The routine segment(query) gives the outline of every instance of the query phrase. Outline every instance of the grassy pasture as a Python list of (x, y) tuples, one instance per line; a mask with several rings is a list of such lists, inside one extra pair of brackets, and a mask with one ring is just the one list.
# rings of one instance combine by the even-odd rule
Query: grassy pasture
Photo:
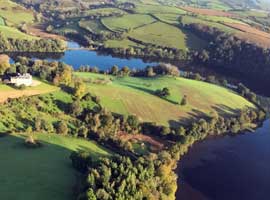
[(15, 89), (9, 86), (2, 84), (0, 84), (0, 102), (4, 102), (5, 101), (9, 98), (17, 98), (23, 96), (29, 96), (41, 94), (48, 93), (59, 90), (60, 89), (56, 87), (46, 83), (43, 82), (39, 85), (31, 87), (27, 87), (27, 88), (23, 90)]
[(241, 24), (245, 24), (245, 23), (239, 20), (227, 17), (217, 16), (212, 16), (202, 15), (198, 15), (197, 17), (204, 20), (212, 22), (221, 22), (230, 23)]
[(1, 199), (20, 200), (37, 200), (35, 199), (44, 200), (52, 199), (59, 200), (73, 200), (73, 187), (76, 182), (77, 173), (73, 168), (69, 159), (70, 151), (79, 150), (85, 150), (90, 152), (94, 159), (112, 155), (107, 150), (98, 146), (95, 142), (52, 134), (36, 134), (35, 137), (42, 142), (43, 147), (36, 149), (28, 149), (23, 146), (25, 135), (17, 134), (0, 138), (0, 148), (1, 152), (0, 159), (2, 160), (0, 168), (0, 182), (1, 186), (0, 189)]
[(112, 17), (104, 18), (101, 20), (104, 26), (105, 26), (110, 30), (116, 32), (122, 32), (127, 31), (131, 29), (135, 29), (139, 27), (141, 27), (154, 22), (156, 21), (154, 18), (149, 15), (141, 14), (129, 14), (121, 17)]
[(11, 26), (17, 26), (23, 23), (33, 23), (34, 19), (33, 11), (27, 10), (21, 6), (9, 0), (0, 0), (0, 16), (4, 18), (5, 19), (7, 24)]
[[(149, 78), (138, 78), (128, 77), (120, 78), (88, 73), (75, 73), (75, 75), (86, 79), (113, 79), (112, 83), (104, 85), (88, 84), (89, 91), (101, 97), (101, 103), (110, 110), (114, 112), (126, 115), (129, 114), (135, 114), (143, 121), (157, 122), (157, 123), (165, 125), (172, 125), (174, 126), (180, 123), (184, 124), (195, 118), (209, 114), (211, 111), (215, 111), (222, 115), (234, 114), (239, 109), (246, 107), (253, 107), (253, 104), (229, 90), (218, 86), (202, 82), (180, 78), (165, 77)], [(156, 89), (161, 89), (164, 87), (168, 87), (172, 94), (166, 99), (159, 98), (153, 94)], [(188, 96), (188, 106), (180, 106), (179, 103), (185, 94)]]
[(233, 33), (237, 32), (237, 30), (231, 27), (229, 27), (220, 23), (208, 21), (202, 19), (196, 18), (198, 17), (186, 16), (182, 16), (181, 21), (183, 25), (191, 24), (193, 23), (204, 24), (204, 25), (217, 28), (225, 32), (229, 33)]
[(159, 5), (145, 4), (136, 4), (135, 12), (137, 13), (146, 14), (153, 14), (157, 13), (161, 14), (162, 13), (179, 14), (186, 14), (186, 11), (183, 10), (179, 8), (168, 6)]
[(154, 14), (155, 17), (161, 21), (167, 23), (176, 25), (179, 24), (180, 20), (179, 22), (179, 19), (181, 15), (177, 14)]
[(0, 32), (2, 32), (4, 36), (6, 36), (8, 38), (20, 39), (24, 39), (29, 40), (38, 39), (37, 37), (26, 34), (13, 27), (4, 26), (0, 25)]
[(144, 47), (144, 46), (134, 42), (128, 39), (125, 39), (121, 40), (109, 40), (105, 41), (105, 45), (112, 48), (120, 48), (118, 47), (124, 48), (128, 48), (133, 47), (133, 48), (137, 47), (142, 48), (140, 47)]
[(126, 12), (120, 9), (116, 8), (99, 8), (97, 9), (90, 9), (83, 12), (84, 17), (85, 16), (92, 15), (100, 14), (101, 15), (107, 15), (116, 13), (117, 14), (125, 14)]
[(203, 41), (198, 38), (194, 35), (188, 32), (182, 30), (174, 26), (169, 25), (165, 23), (159, 22), (155, 22), (157, 23), (150, 24), (146, 26), (136, 29), (128, 34), (131, 37), (144, 42), (158, 45), (181, 49), (186, 50), (188, 50), (188, 48), (198, 48), (198, 46), (203, 46)]
[(108, 29), (98, 20), (81, 20), (79, 23), (80, 27), (81, 27), (92, 33), (99, 34), (99, 33), (108, 31)]

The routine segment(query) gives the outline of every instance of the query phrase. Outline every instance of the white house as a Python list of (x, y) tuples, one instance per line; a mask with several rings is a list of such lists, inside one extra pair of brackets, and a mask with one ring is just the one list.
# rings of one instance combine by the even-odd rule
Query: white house
[(4, 78), (4, 83), (8, 84), (12, 84), (16, 86), (22, 86), (20, 85), (31, 86), (33, 84), (33, 80), (31, 75), (29, 73), (21, 74), (17, 73), (19, 74), (13, 75), (9, 75)]

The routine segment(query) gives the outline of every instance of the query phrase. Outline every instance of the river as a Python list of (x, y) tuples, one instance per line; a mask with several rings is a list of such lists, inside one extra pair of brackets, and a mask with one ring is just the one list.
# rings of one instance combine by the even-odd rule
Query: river
[[(180, 162), (177, 173), (181, 176), (178, 182), (177, 200), (201, 200), (205, 199), (220, 200), (268, 200), (270, 197), (270, 172), (269, 168), (270, 164), (270, 124), (269, 120), (264, 123), (262, 127), (258, 129), (253, 133), (249, 133), (233, 136), (218, 137), (213, 139), (208, 139), (204, 141), (196, 143), (184, 157)], [(101, 55), (94, 51), (90, 51), (85, 49), (81, 49), (75, 42), (68, 43), (69, 49), (64, 54), (50, 55), (39, 54), (39, 56), (35, 56), (35, 54), (31, 54), (32, 59), (41, 56), (43, 59), (61, 61), (73, 66), (76, 70), (82, 65), (96, 66), (105, 71), (115, 64), (120, 67), (127, 66), (138, 69), (144, 68), (149, 65), (154, 65), (157, 63), (150, 63), (146, 62), (141, 59), (132, 59), (118, 58), (107, 55)], [(270, 92), (266, 89), (262, 88), (262, 92)]]
[[(21, 56), (25, 56), (30, 57), (34, 59), (45, 59), (49, 61), (60, 61), (72, 66), (76, 70), (81, 66), (85, 66), (87, 65), (93, 67), (97, 67), (101, 70), (106, 70), (110, 69), (113, 65), (117, 65), (120, 68), (127, 66), (131, 69), (142, 69), (150, 65), (155, 65), (155, 62), (147, 62), (137, 58), (122, 58), (116, 57), (109, 55), (100, 54), (95, 51), (88, 50), (80, 47), (77, 43), (73, 42), (68, 42), (68, 50), (65, 51), (65, 53), (18, 53), (9, 55), (12, 57)], [(13, 61), (11, 59), (11, 64)]]
[(178, 181), (179, 188), (177, 192), (177, 199), (192, 200), (201, 200), (205, 199), (218, 200), (269, 200), (270, 196), (270, 172), (269, 168), (270, 164), (270, 119), (264, 122), (263, 126), (252, 133), (247, 133), (234, 136), (215, 137), (217, 138), (207, 139), (194, 145), (186, 155), (182, 159), (179, 164), (178, 173), (181, 178)]

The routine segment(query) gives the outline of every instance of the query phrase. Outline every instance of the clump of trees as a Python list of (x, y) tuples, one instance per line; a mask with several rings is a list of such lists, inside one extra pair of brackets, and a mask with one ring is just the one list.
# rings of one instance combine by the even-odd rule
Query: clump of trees
[(102, 52), (105, 52), (109, 54), (128, 57), (132, 56), (133, 57), (138, 57), (147, 59), (166, 60), (180, 61), (185, 60), (189, 60), (189, 54), (181, 49), (177, 49), (168, 47), (157, 46), (152, 44), (144, 44), (145, 47), (141, 48), (132, 47), (124, 48), (114, 48), (106, 46), (98, 46), (97, 49)]
[(0, 53), (0, 75), (3, 75), (5, 72), (6, 71), (10, 68), (9, 57), (6, 55), (1, 55)]
[(158, 135), (164, 138), (175, 141), (182, 142), (186, 141), (190, 136), (195, 141), (203, 139), (209, 135), (217, 135), (227, 133), (233, 133), (235, 134), (245, 129), (254, 123), (259, 123), (264, 120), (266, 115), (264, 111), (259, 109), (260, 110), (250, 109), (245, 109), (240, 112), (239, 116), (235, 115), (236, 116), (227, 117), (225, 118), (214, 113), (206, 118), (202, 118), (195, 122), (192, 122), (188, 127), (181, 126), (177, 128), (170, 127), (158, 126), (156, 124), (146, 123), (142, 123), (142, 132), (145, 133)]
[(65, 42), (62, 41), (57, 39), (48, 39), (28, 40), (16, 39), (10, 38), (6, 38), (1, 32), (0, 34), (0, 52), (63, 52), (66, 50), (66, 46)]
[(170, 96), (170, 92), (169, 88), (165, 87), (161, 90), (159, 89), (155, 91), (155, 94), (160, 97), (162, 98), (166, 98), (166, 97)]
[[(12, 67), (12, 71), (20, 73), (24, 73), (28, 72), (34, 76), (41, 78), (42, 80), (46, 80), (53, 83), (55, 85), (59, 86), (64, 85), (69, 86), (73, 83), (73, 79), (72, 74), (73, 70), (72, 67), (62, 62), (51, 62), (44, 60), (34, 60), (24, 57), (18, 57), (16, 58), (16, 62)], [(10, 73), (9, 69), (6, 73)]]
[(164, 151), (159, 154), (153, 154), (146, 157), (141, 157), (135, 160), (133, 160), (125, 156), (118, 156), (111, 158), (105, 158), (95, 163), (85, 152), (72, 153), (71, 158), (74, 167), (82, 172), (86, 172), (86, 176), (84, 180), (79, 194), (77, 199), (81, 200), (88, 199), (104, 200), (115, 199), (133, 199), (137, 200), (144, 199), (164, 199), (171, 200), (176, 199), (174, 195), (177, 187), (176, 182), (176, 176), (173, 171), (176, 161), (168, 152)]
[(242, 74), (246, 77), (266, 83), (270, 83), (270, 62), (269, 58), (270, 54), (270, 50), (262, 47), (256, 44), (250, 43), (244, 40), (240, 39), (236, 36), (224, 33), (218, 29), (209, 27), (205, 25), (197, 24), (192, 24), (187, 27), (199, 36), (209, 41), (211, 41), (208, 46), (203, 51), (199, 52), (194, 51), (192, 58), (194, 62), (201, 63), (205, 64), (207, 66), (217, 68), (223, 68), (235, 72)]
[(162, 63), (155, 66), (149, 66), (144, 69), (140, 69), (133, 72), (132, 74), (133, 76), (144, 77), (151, 77), (159, 75), (165, 75), (177, 77), (180, 75), (180, 71), (179, 70), (176, 66), (169, 64)]
[(24, 145), (28, 148), (38, 148), (42, 146), (41, 142), (40, 142), (34, 138), (34, 136), (32, 132), (32, 128), (30, 125), (26, 130), (27, 138), (25, 140)]

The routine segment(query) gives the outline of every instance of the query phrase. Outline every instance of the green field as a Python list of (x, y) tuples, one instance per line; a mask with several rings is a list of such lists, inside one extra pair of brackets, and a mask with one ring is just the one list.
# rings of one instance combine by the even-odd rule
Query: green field
[(85, 16), (92, 15), (103, 15), (118, 14), (125, 14), (126, 12), (120, 9), (116, 8), (101, 8), (97, 9), (91, 9), (83, 12), (84, 17)]
[(112, 17), (104, 18), (101, 20), (104, 26), (105, 26), (110, 30), (116, 32), (122, 32), (127, 31), (131, 29), (135, 29), (139, 27), (142, 27), (148, 24), (150, 24), (156, 21), (154, 18), (149, 15), (139, 14), (128, 14), (130, 15), (125, 15), (122, 17)]
[(135, 10), (135, 12), (143, 14), (152, 14), (161, 13), (180, 14), (184, 14), (187, 12), (179, 8), (168, 6), (157, 5), (147, 4), (137, 4)]
[(165, 23), (159, 22), (157, 22), (152, 24), (136, 29), (128, 34), (131, 37), (144, 42), (144, 43), (148, 43), (168, 47), (181, 49), (185, 51), (189, 49), (189, 48), (196, 49), (200, 47), (203, 47), (204, 45), (203, 41), (191, 33), (186, 31), (182, 31), (182, 30), (174, 26), (169, 25)]
[(144, 46), (134, 42), (128, 39), (125, 39), (121, 40), (109, 40), (105, 41), (105, 45), (106, 47), (115, 48), (120, 48), (118, 47), (125, 48), (135, 48), (140, 47), (138, 48), (143, 48)]
[[(105, 85), (91, 84), (88, 85), (89, 91), (101, 97), (102, 106), (103, 105), (113, 112), (127, 115), (128, 114), (135, 114), (143, 121), (158, 122), (156, 123), (167, 125), (175, 125), (182, 122), (184, 124), (195, 118), (209, 114), (212, 110), (222, 115), (232, 114), (245, 107), (253, 107), (253, 104), (229, 90), (221, 87), (203, 82), (181, 78), (164, 77), (152, 78), (136, 78), (130, 77), (120, 78), (88, 73), (75, 73), (76, 75), (85, 79), (113, 79), (113, 81)], [(162, 99), (154, 95), (153, 92), (157, 89), (161, 89), (164, 87), (168, 87), (172, 94), (166, 99)], [(184, 95), (188, 95), (188, 105), (183, 107), (178, 104)]]
[(180, 21), (179, 19), (181, 15), (177, 14), (154, 14), (155, 17), (161, 21), (167, 23), (171, 24), (178, 25)]
[(245, 24), (245, 23), (239, 20), (230, 18), (228, 17), (212, 16), (202, 15), (198, 15), (197, 17), (204, 20), (212, 22), (221, 22), (230, 23), (234, 23)]
[(104, 32), (108, 32), (108, 29), (98, 20), (81, 20), (79, 23), (80, 27), (83, 28), (88, 31), (92, 33), (97, 34)]
[(0, 103), (5, 101), (9, 98), (17, 98), (23, 96), (28, 96), (47, 93), (53, 92), (59, 90), (59, 88), (44, 82), (40, 82), (40, 84), (35, 86), (28, 87), (22, 90), (11, 87), (0, 83)]
[(6, 36), (8, 38), (20, 39), (24, 39), (29, 40), (38, 39), (37, 37), (26, 34), (22, 32), (17, 29), (12, 27), (4, 26), (0, 25), (0, 32), (2, 32), (4, 36)]
[(1, 199), (16, 200), (46, 200), (50, 199), (61, 200), (73, 200), (73, 187), (76, 183), (77, 172), (73, 168), (69, 159), (70, 151), (79, 150), (85, 150), (91, 153), (94, 159), (104, 156), (111, 156), (110, 152), (98, 146), (95, 142), (61, 136), (54, 134), (35, 134), (36, 138), (42, 142), (43, 147), (36, 149), (27, 149), (23, 144), (25, 135), (13, 135), (0, 138), (0, 151), (2, 152), (0, 155), (1, 162), (0, 169), (0, 189)]
[(202, 24), (208, 26), (217, 28), (225, 32), (230, 33), (235, 33), (237, 30), (233, 28), (231, 28), (227, 26), (220, 23), (208, 21), (195, 17), (189, 16), (182, 16), (181, 19), (181, 23), (184, 25), (186, 25), (194, 23)]
[(0, 16), (4, 18), (9, 26), (17, 26), (23, 23), (33, 23), (34, 19), (34, 15), (32, 11), (28, 10), (27, 10), (21, 6), (9, 0), (0, 0)]

